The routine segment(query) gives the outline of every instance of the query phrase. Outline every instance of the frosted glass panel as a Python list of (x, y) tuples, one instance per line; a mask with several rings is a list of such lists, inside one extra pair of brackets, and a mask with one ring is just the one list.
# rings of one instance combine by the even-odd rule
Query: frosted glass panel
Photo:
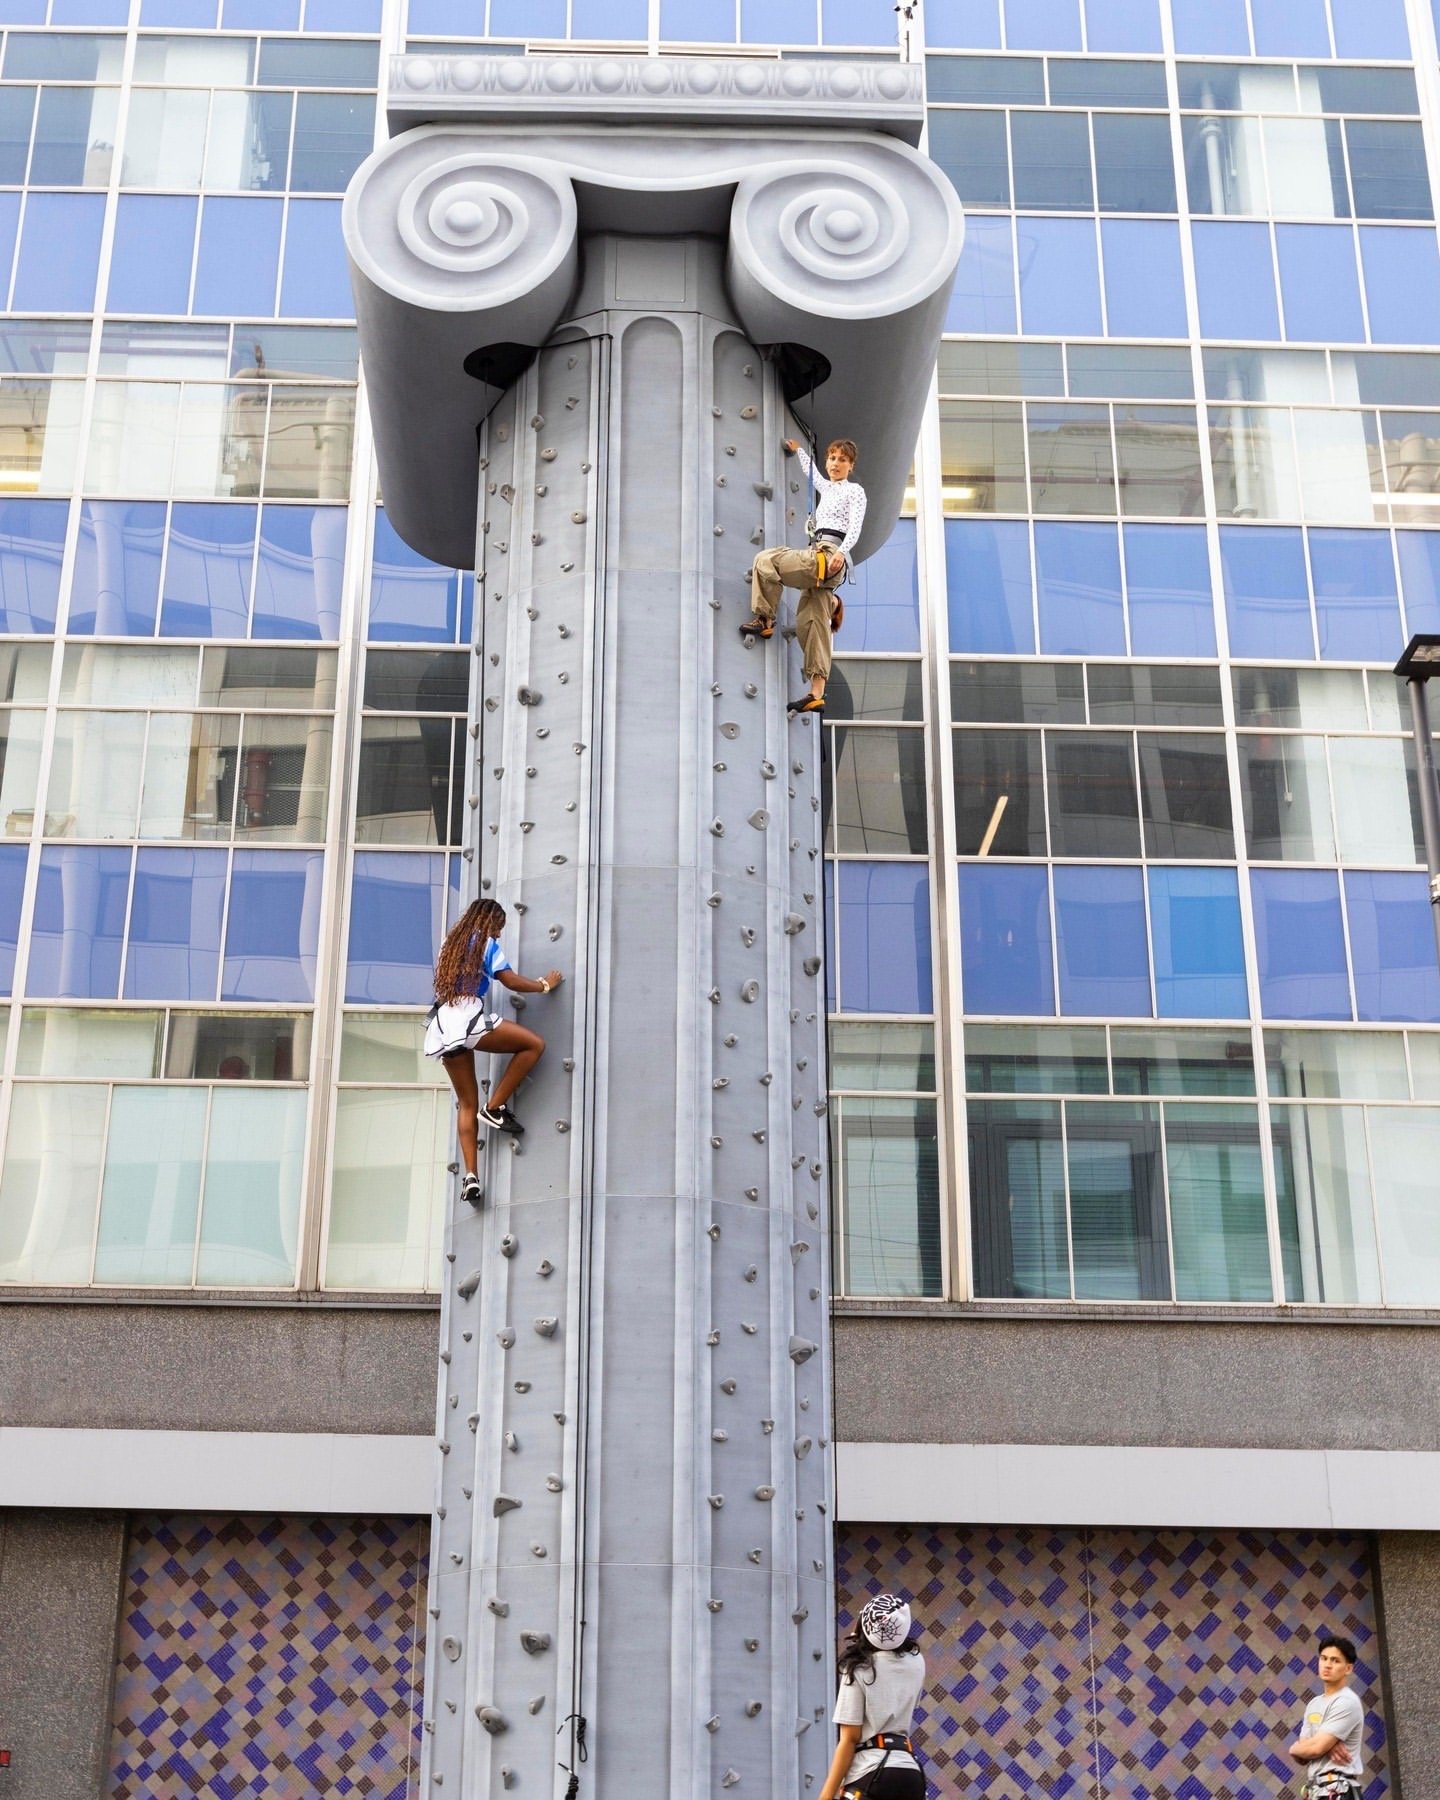
[(108, 1089), (100, 1085), (19, 1084), (14, 1091), (0, 1192), (0, 1282), (82, 1285), (89, 1283)]
[(1372, 1111), (1371, 1148), (1386, 1300), (1389, 1305), (1434, 1306), (1440, 1303), (1440, 1234), (1436, 1221), (1434, 1170), (1440, 1158), (1440, 1110), (1398, 1110)]
[(1271, 1116), (1287, 1300), (1324, 1304), (1377, 1304), (1380, 1299), (1379, 1270), (1370, 1200), (1363, 1108), (1276, 1108)]
[(837, 1103), (837, 1161), (841, 1192), (843, 1284), (849, 1294), (939, 1295), (942, 1281), (939, 1250), (938, 1151), (935, 1102), (929, 1100), (843, 1100)]
[(292, 1090), (221, 1090), (214, 1092), (196, 1279), (200, 1286), (289, 1286), (295, 1281), (298, 1213), (304, 1157), (306, 1093)]
[(324, 1283), (331, 1288), (415, 1290), (437, 1286), (444, 1208), (449, 1189), (445, 1168), (449, 1152), (452, 1109), (446, 1096), (430, 1091), (348, 1090), (340, 1092), (335, 1140), (333, 1185)]
[(1199, 1301), (1265, 1301), (1272, 1298), (1258, 1125), (1251, 1109), (1168, 1107), (1166, 1113), (1167, 1153), (1176, 1299)]
[(117, 1087), (113, 1093), (94, 1280), (111, 1283), (189, 1285), (191, 1273), (204, 1144), (207, 1090), (203, 1088)]

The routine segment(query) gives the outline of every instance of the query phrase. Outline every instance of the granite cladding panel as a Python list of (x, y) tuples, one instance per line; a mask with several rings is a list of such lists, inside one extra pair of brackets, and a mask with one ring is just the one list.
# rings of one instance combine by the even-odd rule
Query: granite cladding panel
[(418, 1789), (428, 1519), (228, 1518), (177, 1515), (140, 1517), (133, 1521), (120, 1622), (108, 1788), (112, 1800), (155, 1800), (161, 1795), (202, 1794), (213, 1800), (309, 1800), (322, 1795), (404, 1800)]
[(928, 1685), (916, 1722), (932, 1795), (977, 1792), (1003, 1800), (1090, 1795), (1099, 1800), (1264, 1800), (1296, 1784), (1283, 1750), (1315, 1685), (1314, 1646), (1321, 1628), (1353, 1638), (1359, 1651), (1356, 1682), (1368, 1715), (1366, 1800), (1384, 1800), (1391, 1790), (1369, 1546), (1363, 1537), (1330, 1532), (1252, 1533), (854, 1524), (841, 1531), (837, 1548), (837, 1598), (844, 1630), (868, 1595), (896, 1587), (910, 1594), (924, 1629)]

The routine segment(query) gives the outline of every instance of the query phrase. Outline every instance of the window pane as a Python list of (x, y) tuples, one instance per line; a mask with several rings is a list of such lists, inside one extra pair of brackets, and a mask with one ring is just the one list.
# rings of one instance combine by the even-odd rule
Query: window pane
[(1285, 1108), (1274, 1109), (1271, 1122), (1288, 1301), (1324, 1304), (1379, 1304), (1381, 1297), (1373, 1218), (1371, 1210), (1363, 1110), (1359, 1108)]
[(970, 206), (1009, 206), (1010, 184), (1005, 113), (933, 109), (928, 113), (929, 154), (951, 180), (964, 203)]
[(1224, 723), (1218, 668), (1155, 665), (1094, 663), (1087, 667), (1090, 723), (1116, 724), (1220, 726)]
[[(1286, 409), (1212, 409), (1210, 441), (1218, 510), (1222, 517), (1252, 518), (1299, 517), (1300, 495), (1290, 414)], [(1307, 467), (1315, 482), (1315, 503), (1322, 506), (1328, 464), (1311, 462)], [(1324, 416), (1316, 411), (1305, 415), (1306, 437)], [(1367, 461), (1365, 519), (1371, 518)]]
[[(917, 652), (920, 648), (917, 545), (914, 519), (900, 519), (887, 543), (855, 569), (846, 590), (845, 649), (850, 652)], [(468, 632), (468, 617), (462, 617), (462, 633)]]
[(1049, 773), (1053, 854), (1066, 857), (1139, 857), (1141, 848), (1132, 733), (1047, 732), (1046, 752)]
[(379, 44), (341, 39), (297, 39), (281, 37), (261, 39), (257, 75), (257, 85), (285, 87), (320, 86), (375, 88), (378, 79)]
[(1434, 233), (1397, 226), (1362, 226), (1359, 233), (1362, 265), (1372, 341), (1378, 344), (1440, 344), (1440, 255)]
[[(340, 634), (341, 581), (347, 512), (342, 506), (265, 505), (262, 510), (251, 632), (254, 637), (337, 640)], [(473, 576), (466, 575), (462, 582), (473, 585)], [(407, 634), (424, 637), (423, 631)]]
[(904, 1090), (935, 1091), (934, 1027), (928, 1024), (836, 1022), (829, 1026), (829, 1077), (832, 1090)]
[(140, 837), (226, 841), (232, 836), (237, 783), (240, 720), (235, 716), (176, 714), (155, 715), (151, 718), (141, 808)]
[(1420, 124), (1353, 118), (1344, 122), (1357, 217), (1389, 219), (1428, 219), (1434, 216)]
[(1115, 407), (1115, 426), (1120, 488), (1120, 508), (1123, 516), (1192, 516), (1204, 513), (1203, 482), (1195, 409), (1188, 407), (1162, 408)]
[(1060, 345), (968, 343), (947, 339), (942, 342), (938, 355), (938, 379), (940, 394), (965, 395), (1065, 395), (1065, 374)]
[(1009, 865), (961, 864), (959, 880), (963, 960), (963, 1002), (967, 1014), (1051, 1015), (1055, 1011), (1048, 881), (1046, 869)]
[(1321, 862), (1333, 860), (1335, 851), (1330, 812), (1329, 787), (1323, 739), (1297, 736), (1257, 737), (1242, 735), (1238, 740), (1241, 785), (1249, 856), (1258, 860)]
[(236, 839), (275, 842), (323, 842), (325, 833), (333, 727), (329, 716), (272, 718), (247, 716), (242, 733), (236, 816)]
[(928, 849), (927, 792), (924, 733), (918, 730), (860, 729), (838, 728), (832, 734), (834, 753), (829, 769), (833, 793), (831, 847), (834, 851), (870, 854), (925, 855)]
[(204, 176), (206, 189), (253, 191), (279, 191), (285, 188), (293, 99), (289, 93), (220, 92), (213, 95)]
[(1404, 1040), (1400, 1032), (1370, 1032), (1266, 1030), (1265, 1040), (1268, 1092), (1276, 1099), (1349, 1099), (1408, 1100), (1409, 1093)]
[(305, 649), (234, 647), (216, 647), (203, 650), (200, 696), (203, 705), (225, 705), (280, 710), (306, 710), (317, 707), (333, 707), (335, 699), (336, 657), (333, 651)]
[[(134, 72), (137, 82), (186, 82), (201, 86), (245, 84), (251, 77), (254, 40), (235, 37), (143, 34), (137, 41)], [(227, 26), (235, 26), (235, 20), (226, 20)]]
[(343, 193), (357, 166), (372, 150), (374, 137), (374, 99), (367, 95), (297, 94), (292, 159), (289, 186), (294, 191)]
[(233, 858), (222, 997), (231, 1000), (311, 1001), (314, 997), (314, 969), (323, 860), (321, 854), (236, 850)]
[(39, 91), (29, 176), (32, 186), (106, 187), (111, 173), (118, 109), (118, 92), (112, 88), (79, 88), (47, 87)]
[(1061, 866), (1053, 871), (1061, 1013), (1148, 1017), (1153, 1015), (1142, 876), (1140, 869)]
[(1338, 120), (1270, 119), (1261, 121), (1269, 180), (1270, 209), (1275, 215), (1304, 218), (1349, 218), (1351, 209), (1346, 187), (1344, 157)]
[(425, 652), (372, 650), (366, 658), (363, 705), (368, 709), (383, 711), (463, 714), (468, 711), (471, 656), (463, 652)]
[(215, 1000), (225, 880), (224, 852), (153, 849), (138, 852), (129, 924), (124, 993), (126, 999)]
[(1234, 672), (1236, 723), (1271, 727), (1306, 726), (1312, 729), (1366, 730), (1368, 725), (1363, 684), (1357, 671), (1324, 669), (1237, 668)]
[(179, 429), (180, 387), (178, 383), (131, 383), (102, 381), (97, 384), (85, 476), (86, 487), (101, 494), (130, 492), (163, 497), (169, 495), (176, 437)]
[[(1202, 352), (1206, 393), (1211, 400), (1328, 404), (1332, 397), (1326, 356), (1322, 351), (1274, 348), (1259, 350), (1226, 349), (1207, 349)], [(1353, 353), (1337, 352), (1336, 369), (1341, 372), (1353, 359)], [(1298, 233), (1302, 228), (1289, 228)]]
[(1250, 1010), (1246, 981), (1236, 872), (1232, 869), (1153, 866), (1147, 871), (1157, 1010), (1161, 1018), (1244, 1018)]
[(432, 973), (435, 953), (442, 936), (444, 858), (431, 855), (410, 856), (362, 850), (354, 858), (346, 999), (359, 1002), (425, 1005), (433, 998)]
[(988, 731), (960, 730), (953, 733), (957, 846), (960, 856), (987, 854), (1007, 857), (1044, 856), (1046, 852), (1045, 812), (1040, 733), (1036, 731)]
[(54, 749), (47, 800), (46, 832), (51, 837), (132, 838), (135, 833), (146, 720), (143, 713), (62, 712), (57, 719)]
[(116, 1087), (110, 1115), (94, 1276), (96, 1282), (189, 1286), (191, 1279), (208, 1095), (205, 1089), (144, 1088)]
[(1311, 530), (1309, 544), (1321, 655), (1338, 659), (1390, 661), (1394, 646), (1402, 640), (1395, 568), (1388, 531)]
[(161, 631), (164, 636), (245, 637), (247, 628), (257, 515), (255, 506), (177, 504), (172, 510), (168, 552), (162, 597)]
[(1011, 114), (1011, 135), (1016, 207), (1020, 209), (1055, 210), (1089, 210), (1094, 204), (1091, 176), (1088, 120), (1085, 115), (1018, 111)]
[(128, 188), (162, 187), (177, 191), (199, 189), (204, 164), (206, 129), (211, 94), (203, 90), (165, 89), (138, 89), (132, 94), (127, 123), (121, 186)]
[(967, 1088), (971, 1091), (1005, 1093), (1106, 1093), (1110, 1089), (1104, 1026), (1029, 1026), (969, 1024), (964, 1035)]
[(452, 799), (452, 761), (468, 741), (462, 729), (457, 743), (455, 722), (449, 718), (426, 717), (365, 719), (362, 724), (356, 811), (356, 841), (380, 844), (437, 844), (459, 840), (458, 810), (463, 802), (463, 767), (455, 770)]
[(1436, 444), (1440, 437), (1440, 414), (1391, 411), (1378, 414), (1380, 438), (1378, 449), (1379, 468), (1373, 485), (1375, 489), (1387, 488), (1392, 500), (1392, 515), (1398, 522), (1432, 524), (1437, 520), (1437, 494), (1440, 490), (1440, 465), (1436, 459)]
[(60, 565), (64, 543), (66, 507), (57, 501), (0, 500), (0, 626), (8, 633), (47, 633), (53, 631), (58, 611)]
[(972, 1104), (967, 1108), (976, 1290), (980, 1296), (998, 1298), (1070, 1298), (1064, 1157), (1058, 1104), (1038, 1102), (1011, 1104), (991, 1101)]
[(1440, 971), (1436, 964), (1433, 920), (1426, 877), (1420, 873), (1349, 872), (1344, 877), (1358, 1018), (1440, 1022)]
[[(1059, 106), (1139, 106), (1163, 109), (1167, 104), (1163, 67), (1159, 62), (1147, 62), (1051, 57), (1048, 63), (1051, 105)], [(1110, 6), (1123, 11), (1123, 0), (1109, 0), (1090, 11), (1092, 50), (1094, 46), (1094, 30), (1097, 14), (1103, 15)]]
[(86, 82), (117, 79), (121, 72), (125, 40), (122, 34), (95, 35), (76, 33), (11, 32), (7, 41), (3, 70), (6, 79), (50, 79)]
[(1173, 213), (1177, 208), (1169, 120), (1165, 117), (1104, 113), (1094, 115), (1095, 150), (1099, 206), (1101, 211)]
[(1138, 740), (1146, 856), (1167, 859), (1233, 859), (1235, 851), (1224, 737), (1218, 735), (1187, 734), (1170, 736), (1142, 731)]
[(160, 1073), (160, 1047), (164, 1021), (164, 1012), (121, 1012), (113, 1010), (47, 1009), (27, 1007), (22, 1015), (17, 1062), (17, 1074), (58, 1076), (82, 1070), (89, 1077), (153, 1077)]
[(1369, 524), (1377, 515), (1371, 421), (1368, 415), (1352, 412), (1318, 410), (1299, 415), (1296, 436), (1299, 475), (1304, 515), (1307, 519)]
[(884, 1013), (929, 1013), (932, 1008), (929, 897), (929, 871), (926, 865), (856, 863), (836, 864), (838, 928), (835, 959), (839, 977), (839, 1010)]
[(61, 702), (82, 703), (107, 701), (113, 704), (192, 703), (195, 696), (196, 652), (190, 648), (147, 647), (81, 643), (68, 645), (64, 653), (60, 689)]
[[(979, 653), (1034, 652), (1034, 608), (1029, 525), (1022, 521), (946, 519), (944, 523), (947, 595), (952, 650)], [(943, 494), (948, 507), (952, 491), (947, 487)], [(954, 492), (974, 493), (968, 488)]]
[(832, 723), (845, 720), (920, 721), (923, 716), (920, 662), (900, 662), (847, 658), (841, 658), (833, 668), (827, 690), (826, 719)]
[(1340, 861), (1350, 863), (1424, 863), (1423, 837), (1409, 741), (1396, 738), (1334, 738), (1329, 743)]
[(1399, 1109), (1372, 1116), (1371, 1146), (1386, 1301), (1389, 1305), (1433, 1306), (1440, 1302), (1440, 1240), (1435, 1231), (1434, 1170), (1440, 1155), (1440, 1112), (1429, 1109)]
[(944, 1290), (940, 1252), (938, 1146), (935, 1101), (867, 1099), (846, 1096), (835, 1102), (835, 1157), (840, 1199), (842, 1284), (847, 1294), (938, 1295)]
[[(1106, 217), (1101, 221), (1108, 331), (1114, 336), (1135, 335), (1177, 337), (1189, 335), (1178, 227), (1169, 220)], [(1142, 383), (1133, 381), (1109, 391), (1163, 394), (1194, 391), (1188, 371), (1175, 370), (1172, 360), (1178, 353), (1156, 349), (1129, 357), (1137, 368), (1151, 363), (1167, 365)], [(1104, 347), (1071, 351), (1071, 393), (1097, 392), (1076, 380), (1076, 363), (1104, 357)]]
[(345, 1013), (342, 1025), (340, 1075), (341, 1081), (399, 1082), (411, 1085), (450, 1087), (439, 1061), (423, 1056), (420, 1021), (415, 1014), (351, 1012)]
[(1157, 1107), (1074, 1103), (1066, 1106), (1067, 1154), (1071, 1234), (1076, 1298), (1091, 1299), (1161, 1299), (1169, 1297)]
[(57, 493), (73, 483), (78, 460), (80, 384), (72, 382), (6, 380), (0, 387), (0, 477), (12, 493)]
[(451, 1109), (446, 1096), (429, 1091), (344, 1090), (338, 1096), (331, 1205), (326, 1251), (325, 1286), (332, 1288), (419, 1290), (437, 1285), (447, 1183), (445, 1169), (451, 1143)]
[(11, 709), (0, 714), (0, 834), (11, 837), (28, 836), (35, 806), (44, 715), (39, 711)]
[(1270, 232), (1266, 224), (1196, 220), (1192, 229), (1201, 334), (1209, 339), (1276, 340), (1281, 336), (1276, 306)]
[(946, 401), (941, 404), (942, 495), (946, 512), (1023, 512), (1027, 510), (1024, 437), (1019, 404)]
[(1337, 879), (1333, 872), (1254, 869), (1251, 878), (1262, 1007), (1266, 1018), (1349, 1019), (1352, 1015)]
[(1035, 723), (1085, 723), (1084, 669), (1078, 664), (1002, 663), (951, 661), (952, 714), (957, 721)]
[[(1295, 111), (1297, 102), (1293, 66), (1272, 64), (1187, 62), (1180, 64), (1177, 72), (1180, 104), (1184, 108), (1206, 111)], [(1222, 53), (1248, 55), (1248, 46), (1242, 43), (1227, 45)], [(1201, 4), (1213, 6), (1215, 0), (1201, 0)]]
[(1302, 535), (1298, 530), (1251, 527), (1220, 530), (1221, 558), (1232, 655), (1308, 659), (1315, 654)]
[(25, 179), (36, 98), (35, 88), (0, 87), (0, 182), (7, 186), (20, 186)]
[[(1072, 397), (1116, 397), (1165, 399), (1194, 397), (1194, 383), (1188, 350), (1131, 343), (1110, 344), (1072, 344), (1065, 346), (1068, 390)], [(1163, 240), (1168, 244), (1176, 243), (1170, 226), (1143, 221), (1107, 221), (1102, 227), (1102, 237), (1109, 247), (1112, 232), (1132, 229), (1140, 235), (1135, 241), (1149, 247)]]
[(345, 499), (348, 487), (354, 419), (355, 393), (351, 388), (285, 387), (273, 387), (267, 439), (264, 491), (267, 497)]
[(1182, 141), (1190, 209), (1193, 213), (1228, 215), (1265, 214), (1267, 207), (1259, 121), (1251, 117), (1187, 117), (1182, 120)]
[(932, 101), (951, 101), (993, 105), (1007, 103), (1044, 105), (1045, 101), (1043, 64), (1038, 60), (1028, 57), (956, 57), (934, 56), (926, 60), (927, 90)]
[(1180, 1095), (1255, 1095), (1256, 1089), (1250, 1038), (1219, 1031), (1162, 1031), (1115, 1026), (1110, 1033), (1116, 1093)]
[(306, 1093), (302, 1090), (217, 1088), (213, 1092), (196, 1280), (200, 1286), (289, 1286), (295, 1281), (298, 1215), (305, 1146)]
[(1110, 427), (1110, 410), (1107, 406), (1031, 402), (1026, 409), (1033, 509), (1039, 513), (1114, 515), (1116, 508), (1114, 455)]
[[(1307, 108), (1318, 103), (1322, 111), (1343, 113), (1416, 114), (1419, 107), (1414, 73), (1408, 70), (1337, 66), (1301, 69), (1301, 103)], [(1366, 52), (1373, 57), (1381, 55), (1377, 47)]]
[(174, 1079), (288, 1081), (305, 1079), (309, 1071), (311, 1022), (309, 1014), (266, 1015), (236, 1012), (209, 1014), (174, 1011), (169, 1015), (165, 1075)]
[(1175, 1271), (1175, 1299), (1197, 1301), (1269, 1301), (1272, 1297), (1258, 1124), (1253, 1109), (1171, 1105), (1166, 1108), (1167, 1165)]
[(108, 1095), (105, 1085), (19, 1084), (15, 1087), (8, 1128), (3, 1176), (0, 1180), (0, 1282), (85, 1286), (90, 1282), (92, 1241), (98, 1197)]
[(1041, 647), (1049, 655), (1124, 655), (1126, 649), (1120, 574), (1118, 535), (1114, 525), (1038, 523), (1034, 526)]

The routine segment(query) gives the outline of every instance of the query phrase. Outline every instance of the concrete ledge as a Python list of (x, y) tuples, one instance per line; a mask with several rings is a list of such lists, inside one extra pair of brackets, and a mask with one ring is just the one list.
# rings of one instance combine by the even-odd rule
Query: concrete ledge
[(1052, 1445), (951, 1445), (872, 1443), (837, 1445), (838, 1515), (841, 1519), (892, 1522), (1047, 1524), (1244, 1529), (1327, 1528), (1384, 1531), (1432, 1531), (1440, 1526), (1440, 1453)]

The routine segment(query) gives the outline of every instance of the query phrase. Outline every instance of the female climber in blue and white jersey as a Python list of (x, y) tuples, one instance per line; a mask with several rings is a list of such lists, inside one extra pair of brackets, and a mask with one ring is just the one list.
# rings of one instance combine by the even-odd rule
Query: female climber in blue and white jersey
[[(482, 1189), (477, 1174), (478, 1124), (518, 1136), (524, 1131), (506, 1103), (538, 1063), (546, 1041), (534, 1031), (486, 1010), (484, 1003), (493, 981), (516, 993), (549, 993), (562, 982), (562, 973), (554, 968), (538, 981), (514, 971), (498, 940), (507, 920), (504, 908), (495, 900), (475, 900), (450, 931), (440, 949), (435, 970), (435, 1002), (426, 1027), (425, 1054), (440, 1058), (457, 1096), (458, 1132), (465, 1169), (460, 1197), (478, 1206)], [(475, 1051), (511, 1056), (483, 1106), (480, 1101), (475, 1061)]]

